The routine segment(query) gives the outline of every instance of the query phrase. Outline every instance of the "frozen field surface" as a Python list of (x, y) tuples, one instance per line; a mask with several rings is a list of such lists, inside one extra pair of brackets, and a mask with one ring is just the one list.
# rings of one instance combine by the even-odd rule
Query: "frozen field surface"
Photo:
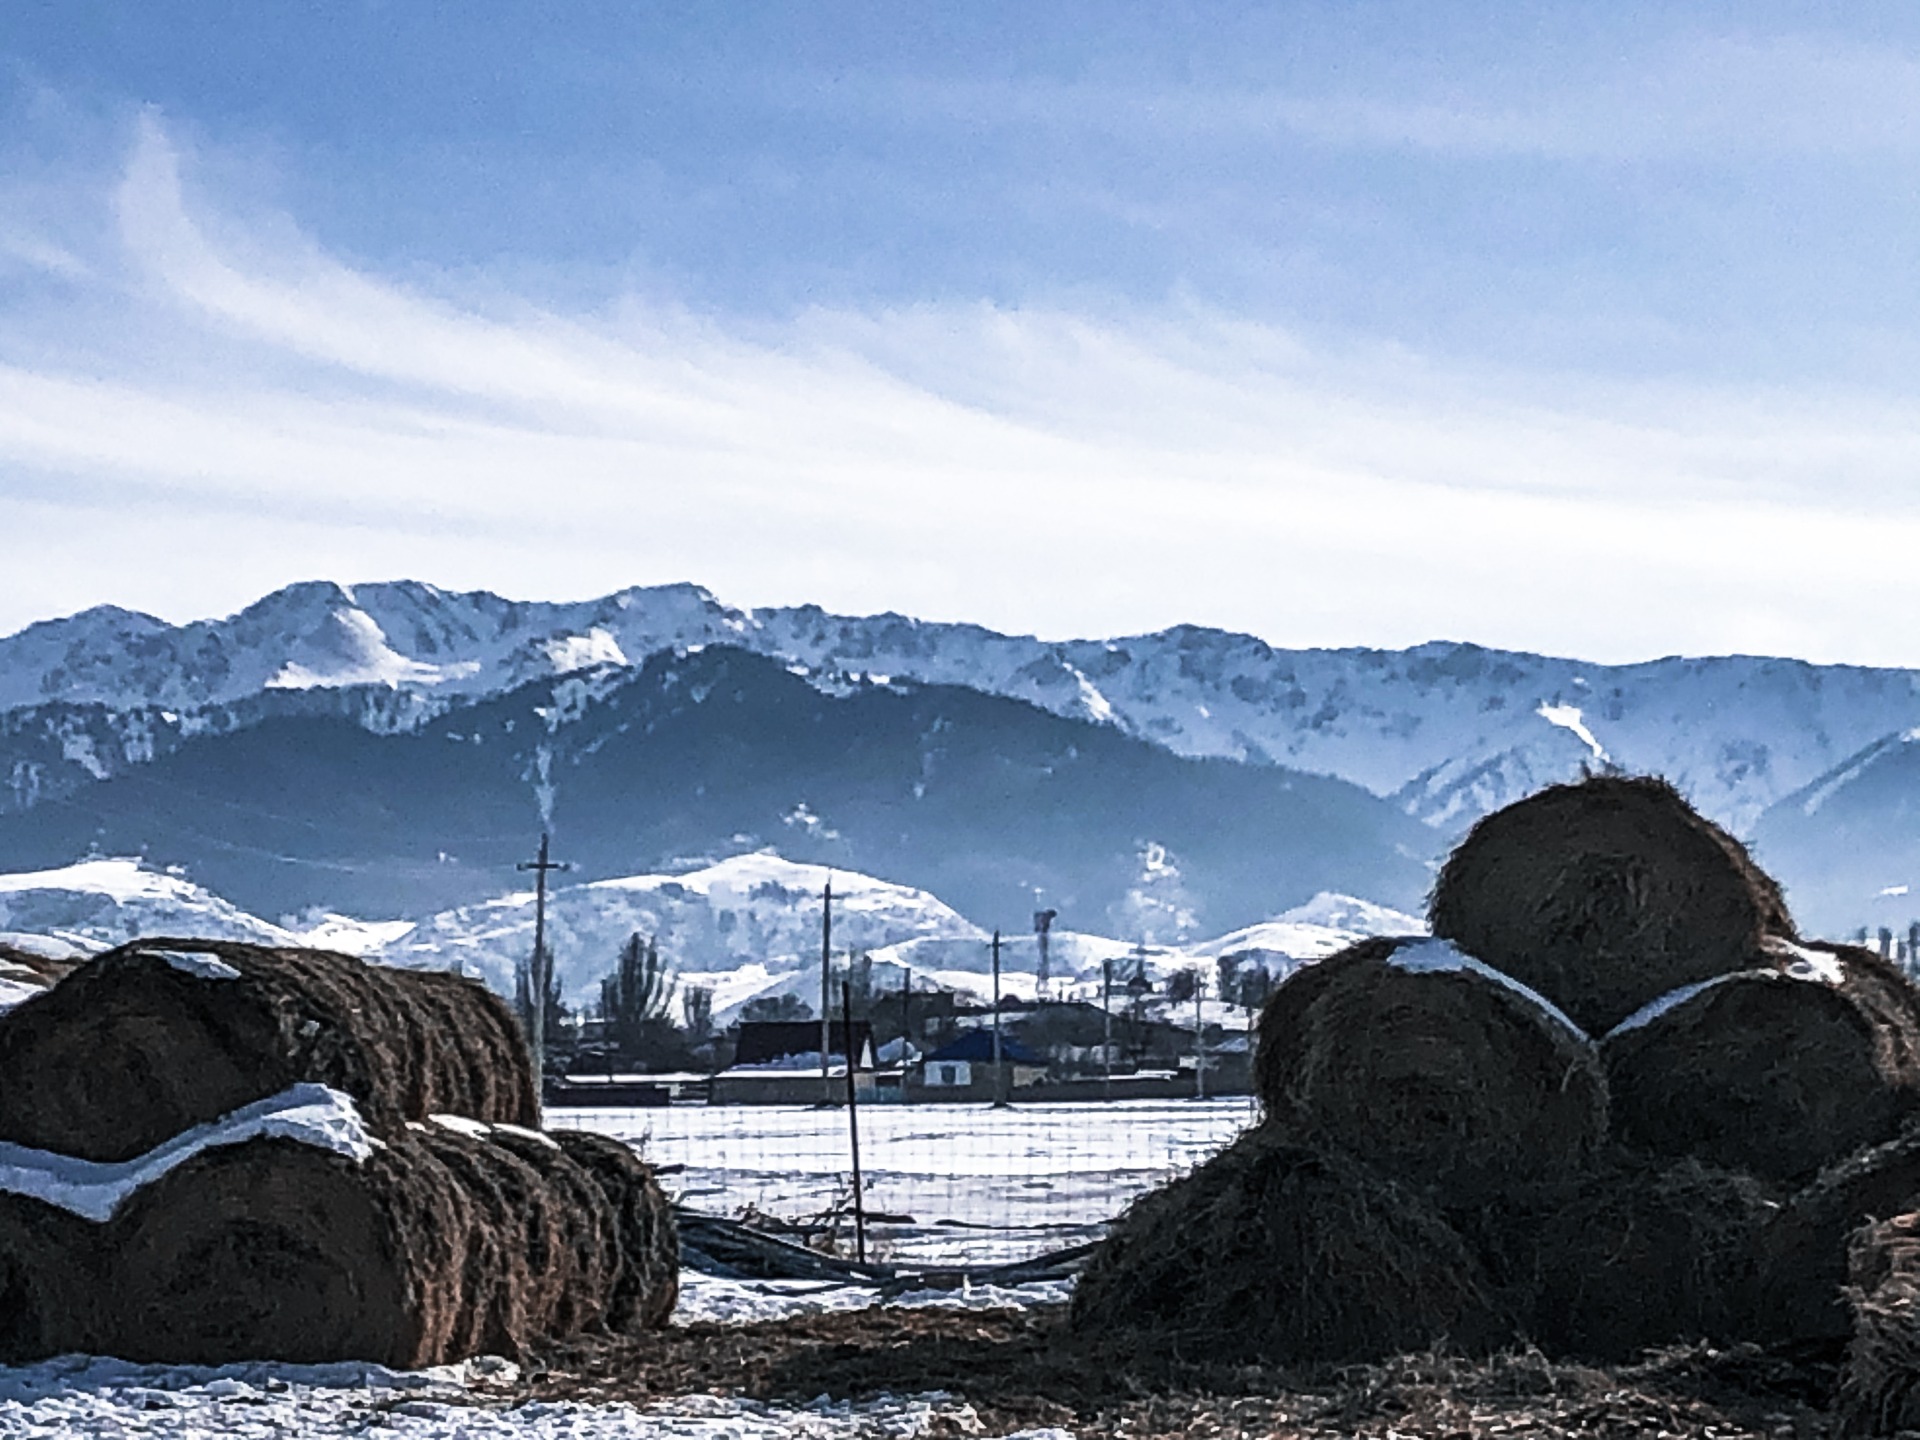
[[(1100, 1104), (862, 1106), (858, 1118), (866, 1209), (882, 1219), (869, 1230), (881, 1259), (989, 1263), (1020, 1258), (1092, 1238), (1139, 1194), (1191, 1169), (1235, 1138), (1255, 1117), (1249, 1097), (1206, 1101), (1136, 1101)], [(846, 1111), (796, 1106), (679, 1106), (668, 1108), (551, 1111), (549, 1126), (593, 1129), (633, 1143), (655, 1164), (685, 1168), (664, 1178), (684, 1204), (732, 1216), (748, 1206), (789, 1220), (817, 1216), (845, 1200), (851, 1172)]]

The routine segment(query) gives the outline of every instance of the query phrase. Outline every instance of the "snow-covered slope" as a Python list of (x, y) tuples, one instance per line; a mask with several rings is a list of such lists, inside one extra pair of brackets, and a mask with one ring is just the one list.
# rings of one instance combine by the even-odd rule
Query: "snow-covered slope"
[(296, 934), (254, 916), (218, 896), (179, 877), (145, 868), (133, 858), (87, 860), (58, 870), (0, 875), (0, 930), (56, 940), (76, 951), (92, 951), (143, 936), (168, 935), (237, 940), (276, 945), (299, 944)]

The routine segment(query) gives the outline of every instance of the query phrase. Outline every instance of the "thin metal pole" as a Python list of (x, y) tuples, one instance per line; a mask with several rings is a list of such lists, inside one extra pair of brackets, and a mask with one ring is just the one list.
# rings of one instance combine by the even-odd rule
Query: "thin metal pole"
[(823, 899), (822, 934), (822, 971), (821, 1036), (820, 1051), (821, 1057), (822, 1105), (831, 1105), (834, 1100), (829, 1069), (831, 1005), (831, 953), (832, 907), (831, 875), (830, 871), (826, 880)]
[(857, 1119), (857, 1095), (855, 1077), (855, 1052), (850, 983), (842, 982), (843, 1025), (846, 1051), (846, 1100), (848, 1113), (854, 1211), (856, 1224), (857, 1260), (864, 1265), (866, 1261), (866, 1229)]

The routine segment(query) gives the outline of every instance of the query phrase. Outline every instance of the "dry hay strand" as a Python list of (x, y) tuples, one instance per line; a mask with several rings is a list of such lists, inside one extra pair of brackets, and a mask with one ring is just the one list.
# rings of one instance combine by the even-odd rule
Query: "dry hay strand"
[[(102, 1349), (135, 1361), (212, 1364), (267, 1359), (303, 1363), (361, 1359), (406, 1369), (486, 1354), (524, 1355), (529, 1344), (597, 1328), (616, 1263), (606, 1208), (591, 1183), (559, 1155), (539, 1169), (492, 1140), (424, 1124), (381, 1146), (363, 1163), (291, 1141), (266, 1138), (204, 1152), (133, 1195), (111, 1222), (113, 1293), (100, 1324)], [(565, 1167), (576, 1172), (559, 1184), (549, 1177)]]
[(1911, 985), (1888, 964), (1864, 952), (1777, 946), (1759, 955), (1760, 966), (1701, 982), (1651, 1005), (1602, 1040), (1617, 1137), (1624, 1143), (1658, 1156), (1695, 1156), (1704, 1163), (1784, 1182), (1801, 1182), (1858, 1150), (1888, 1141), (1920, 1104), (1920, 1019)]
[(92, 1349), (104, 1289), (98, 1264), (104, 1248), (101, 1227), (32, 1197), (0, 1192), (0, 1364), (22, 1364), (59, 1354)]
[(1768, 935), (1792, 937), (1794, 930), (1779, 885), (1758, 868), (1738, 841), (1694, 811), (1670, 784), (1654, 777), (1602, 776), (1550, 787), (1479, 820), (1440, 870), (1428, 910), (1433, 931), (1553, 1000), (1591, 1035), (1603, 1034), (1645, 1004), (1679, 987), (1745, 967)]
[(1795, 1192), (1770, 1220), (1761, 1235), (1762, 1314), (1769, 1328), (1755, 1339), (1837, 1345), (1851, 1338), (1855, 1324), (1844, 1300), (1849, 1278), (1849, 1240), (1862, 1226), (1920, 1209), (1920, 1126), (1910, 1126), (1893, 1140), (1847, 1157)]
[(620, 1261), (607, 1308), (606, 1325), (617, 1333), (632, 1334), (665, 1326), (677, 1305), (680, 1270), (679, 1238), (672, 1207), (652, 1168), (627, 1145), (611, 1137), (584, 1131), (555, 1131), (552, 1136), (569, 1157), (592, 1177), (611, 1207)]
[[(405, 1122), (443, 1111), (495, 1122), (533, 1124), (537, 1117), (530, 1059), (509, 1008), (480, 983), (447, 974), (376, 966), (333, 952), (184, 939), (138, 941), (92, 959), (57, 986), (0, 1016), (0, 1139), (97, 1161), (130, 1160), (181, 1132), (304, 1081), (324, 1083), (353, 1096), (376, 1133), (393, 1134)], [(210, 979), (173, 965), (159, 951), (216, 962), (240, 973), (234, 978)]]
[(1908, 1213), (1861, 1227), (1849, 1243), (1849, 1284), (1845, 1293), (1854, 1324), (1836, 1409), (1835, 1433), (1841, 1436), (1879, 1436), (1920, 1429), (1920, 1213)]
[(1296, 1144), (1265, 1126), (1249, 1133), (1191, 1174), (1141, 1198), (1123, 1215), (1076, 1285), (1068, 1323), (1082, 1337), (1135, 1339), (1178, 1356), (1265, 1363), (1363, 1362), (1444, 1342), (1477, 1353), (1512, 1341), (1516, 1330), (1465, 1242), (1427, 1201), (1348, 1156)]
[(1621, 1155), (1572, 1184), (1515, 1194), (1470, 1215), (1457, 1216), (1463, 1231), (1476, 1243), (1491, 1275), (1526, 1322), (1528, 1338), (1550, 1357), (1606, 1361), (1628, 1359), (1655, 1347), (1702, 1341), (1731, 1345), (1753, 1337), (1759, 1235), (1777, 1208), (1765, 1187), (1751, 1177), (1712, 1169), (1689, 1160), (1660, 1166)]
[(1391, 1178), (1436, 1188), (1450, 1203), (1517, 1185), (1542, 1183), (1582, 1171), (1606, 1138), (1607, 1100), (1603, 1073), (1590, 1042), (1536, 999), (1446, 947), (1417, 941), (1368, 940), (1303, 969), (1278, 988), (1259, 1018), (1256, 1079), (1267, 1117), (1287, 1130), (1347, 1149)]

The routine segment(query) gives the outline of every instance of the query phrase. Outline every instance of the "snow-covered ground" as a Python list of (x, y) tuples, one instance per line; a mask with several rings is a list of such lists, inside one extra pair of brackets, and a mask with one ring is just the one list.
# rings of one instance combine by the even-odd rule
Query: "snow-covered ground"
[(979, 1433), (971, 1407), (944, 1395), (886, 1397), (858, 1404), (821, 1399), (800, 1407), (709, 1395), (676, 1397), (647, 1404), (533, 1403), (507, 1406), (501, 1397), (518, 1376), (511, 1364), (494, 1359), (410, 1374), (362, 1364), (319, 1366), (253, 1364), (212, 1367), (138, 1366), (100, 1358), (65, 1357), (29, 1368), (0, 1368), (0, 1437), (149, 1436), (172, 1440), (207, 1440), (215, 1435), (244, 1440), (372, 1433), (401, 1440), (478, 1440), (489, 1435), (531, 1440), (596, 1440), (600, 1437), (657, 1437), (661, 1440), (904, 1440), (933, 1431)]
[[(892, 1260), (988, 1263), (1023, 1258), (1099, 1236), (1104, 1224), (1141, 1193), (1195, 1166), (1238, 1135), (1254, 1118), (1249, 1098), (1203, 1101), (1130, 1101), (1106, 1105), (1070, 1104), (862, 1106), (858, 1113), (865, 1205), (870, 1212), (907, 1219), (877, 1223), (870, 1232), (879, 1254)], [(646, 1109), (552, 1111), (547, 1123), (601, 1131), (636, 1145), (657, 1165), (686, 1167), (665, 1178), (687, 1204), (721, 1215), (749, 1206), (788, 1219), (820, 1214), (844, 1196), (851, 1171), (846, 1111), (782, 1106), (699, 1106)]]

